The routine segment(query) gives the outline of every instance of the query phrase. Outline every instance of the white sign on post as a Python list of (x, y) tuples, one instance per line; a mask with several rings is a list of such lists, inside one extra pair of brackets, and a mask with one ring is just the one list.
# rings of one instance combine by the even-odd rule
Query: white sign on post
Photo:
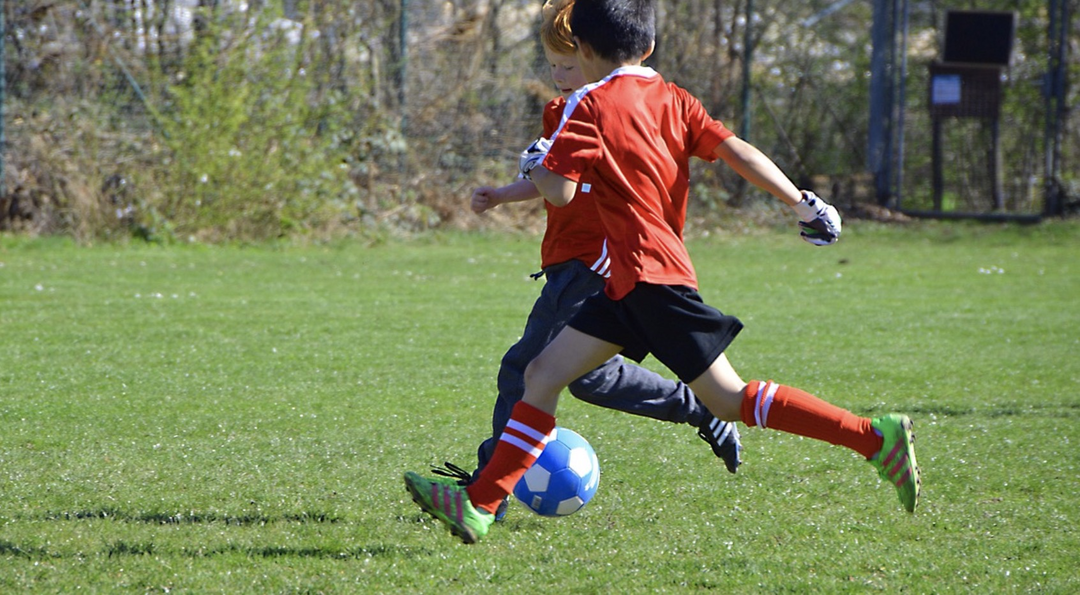
[(961, 99), (961, 76), (958, 74), (939, 74), (933, 76), (932, 81), (931, 96), (931, 100), (934, 105), (959, 104)]

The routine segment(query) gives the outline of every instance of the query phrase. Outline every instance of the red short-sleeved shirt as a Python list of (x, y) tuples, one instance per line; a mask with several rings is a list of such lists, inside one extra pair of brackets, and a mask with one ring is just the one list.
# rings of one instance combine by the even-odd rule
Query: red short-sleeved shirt
[[(606, 275), (610, 264), (605, 245), (605, 234), (597, 213), (589, 184), (582, 181), (573, 200), (566, 207), (556, 207), (544, 200), (547, 216), (547, 225), (541, 248), (541, 267), (546, 267), (578, 259), (600, 275)], [(561, 96), (546, 104), (543, 114), (543, 137), (550, 138), (554, 134), (560, 122), (566, 102)]]
[(689, 161), (692, 156), (713, 162), (713, 150), (734, 133), (709, 116), (698, 100), (682, 88), (664, 81), (653, 69), (640, 66), (626, 66), (618, 69), (601, 81), (583, 87), (568, 99), (562, 122), (543, 165), (549, 170), (579, 183), (587, 178), (606, 237), (613, 266), (604, 292), (612, 299), (622, 299), (639, 281), (661, 285), (683, 285), (697, 289), (696, 274), (682, 239), (689, 188)]

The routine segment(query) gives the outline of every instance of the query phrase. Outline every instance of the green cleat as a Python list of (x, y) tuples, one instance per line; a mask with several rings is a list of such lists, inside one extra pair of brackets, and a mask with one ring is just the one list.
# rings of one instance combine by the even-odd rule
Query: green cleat
[(413, 500), (427, 513), (447, 525), (453, 535), (457, 536), (466, 544), (476, 543), (479, 539), (485, 536), (494, 520), (494, 515), (473, 507), (464, 486), (458, 485), (456, 481), (445, 479), (428, 479), (412, 472), (406, 472), (404, 479)]
[(913, 423), (906, 415), (891, 414), (871, 420), (871, 426), (883, 436), (882, 450), (869, 461), (877, 470), (880, 477), (896, 486), (899, 499), (907, 511), (913, 513), (917, 505), (921, 488), (920, 470), (917, 465), (914, 446), (915, 439), (912, 431)]
[[(433, 481), (444, 483), (451, 482), (461, 486), (468, 486), (472, 481), (473, 475), (453, 463), (445, 462), (445, 467), (432, 467), (431, 472), (441, 477), (432, 478)], [(495, 522), (504, 522), (508, 509), (509, 495), (500, 502), (495, 514)]]

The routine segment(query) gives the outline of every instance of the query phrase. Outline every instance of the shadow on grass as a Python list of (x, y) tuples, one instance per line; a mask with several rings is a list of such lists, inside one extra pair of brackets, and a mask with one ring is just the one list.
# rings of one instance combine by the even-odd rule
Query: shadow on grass
[(145, 543), (143, 542), (131, 543), (123, 541), (116, 541), (105, 548), (105, 553), (109, 558), (123, 556), (153, 555), (156, 549), (153, 543)]
[[(152, 542), (117, 540), (106, 545), (101, 551), (107, 558), (155, 555), (165, 556), (178, 555), (190, 558), (207, 558), (236, 555), (251, 558), (296, 558), (353, 560), (379, 558), (413, 559), (434, 555), (432, 550), (408, 546), (386, 545), (360, 546), (344, 549), (338, 548), (278, 546), (274, 545), (252, 546), (230, 544), (198, 549), (182, 548), (178, 551), (169, 551), (157, 546)], [(67, 554), (38, 547), (22, 547), (9, 541), (0, 541), (0, 558), (21, 558), (29, 560), (58, 559), (67, 557), (76, 558), (86, 558), (85, 552), (74, 552)]]
[(241, 555), (246, 557), (279, 558), (293, 557), (298, 558), (339, 559), (346, 560), (380, 558), (396, 558), (413, 559), (432, 555), (432, 551), (424, 548), (390, 545), (362, 546), (343, 549), (331, 549), (319, 547), (265, 546), (246, 546), (230, 544), (211, 548), (191, 550), (186, 549), (181, 552), (184, 556), (195, 558), (213, 557), (223, 555)]
[(106, 519), (118, 521), (161, 525), (206, 524), (218, 523), (239, 526), (258, 526), (284, 522), (289, 523), (317, 523), (336, 524), (344, 520), (340, 517), (320, 512), (305, 512), (297, 514), (287, 514), (276, 516), (254, 513), (235, 514), (208, 512), (169, 512), (147, 511), (132, 512), (106, 507), (98, 509), (89, 509), (74, 511), (47, 512), (43, 516), (44, 520), (67, 520), (72, 521)]
[(56, 557), (56, 555), (43, 548), (37, 547), (30, 547), (24, 548), (5, 540), (0, 540), (0, 557), (19, 557), (29, 559), (39, 559)]
[[(939, 404), (923, 404), (900, 408), (902, 413), (910, 415), (913, 419), (917, 416), (928, 415), (947, 417), (979, 416), (991, 418), (1012, 417), (1071, 417), (1080, 415), (1080, 403), (1052, 403), (1044, 403), (1002, 404), (998, 405), (990, 404), (977, 407), (963, 407), (943, 403)], [(874, 407), (860, 413), (869, 416), (875, 416), (886, 411), (879, 407)]]
[[(346, 548), (309, 546), (223, 544), (218, 546), (193, 548), (181, 547), (178, 551), (163, 549), (152, 542), (118, 540), (106, 544), (100, 552), (109, 558), (130, 556), (134, 557), (151, 555), (202, 558), (237, 555), (250, 558), (298, 558), (351, 560), (379, 558), (397, 558), (412, 559), (435, 555), (432, 550), (415, 547), (384, 544)], [(343, 518), (323, 513), (309, 512), (276, 516), (248, 514), (129, 512), (111, 508), (50, 512), (43, 515), (44, 520), (53, 521), (107, 520), (162, 525), (219, 523), (236, 526), (259, 526), (277, 523), (334, 523), (345, 522)], [(56, 559), (70, 557), (86, 557), (84, 552), (66, 553), (35, 546), (23, 547), (10, 541), (0, 540), (0, 558), (21, 558), (29, 560)]]

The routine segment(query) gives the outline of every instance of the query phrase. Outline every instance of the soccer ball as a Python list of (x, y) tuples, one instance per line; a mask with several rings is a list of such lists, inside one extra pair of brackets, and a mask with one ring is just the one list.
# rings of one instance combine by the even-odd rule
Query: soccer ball
[(550, 440), (537, 460), (526, 472), (514, 487), (514, 496), (527, 507), (541, 516), (556, 517), (569, 515), (581, 509), (593, 496), (598, 488), (600, 473), (597, 456), (589, 443), (577, 433), (562, 427), (556, 427)]

